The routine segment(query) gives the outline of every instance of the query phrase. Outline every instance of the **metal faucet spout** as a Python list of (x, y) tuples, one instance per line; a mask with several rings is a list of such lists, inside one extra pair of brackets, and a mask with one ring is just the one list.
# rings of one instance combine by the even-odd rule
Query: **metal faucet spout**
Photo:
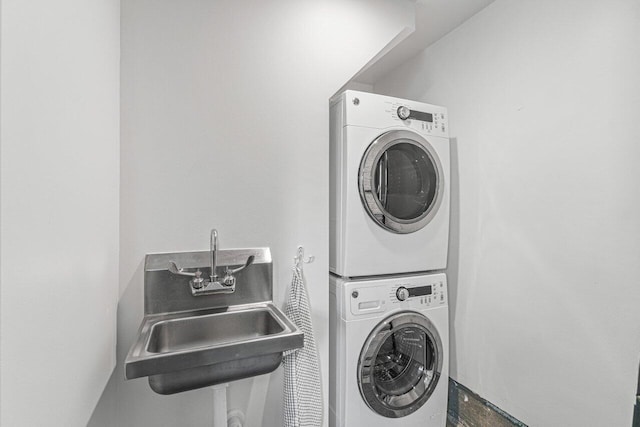
[(210, 249), (211, 267), (211, 271), (210, 278), (211, 282), (217, 282), (218, 276), (216, 273), (217, 263), (218, 239), (218, 233), (216, 229), (212, 229), (210, 236)]

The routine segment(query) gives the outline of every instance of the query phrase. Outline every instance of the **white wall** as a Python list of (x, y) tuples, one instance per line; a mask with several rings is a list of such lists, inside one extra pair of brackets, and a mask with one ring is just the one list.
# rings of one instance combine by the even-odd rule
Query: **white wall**
[(89, 419), (115, 364), (115, 339), (118, 267), (119, 175), (119, 0), (3, 1), (1, 5), (0, 68), (1, 219), (0, 330), (0, 424), (4, 426), (84, 426)]
[[(328, 363), (328, 98), (400, 31), (413, 24), (413, 4), (408, 1), (331, 0), (213, 1), (128, 0), (122, 3), (122, 95), (120, 303), (119, 307), (118, 366), (90, 425), (137, 426), (209, 426), (212, 421), (212, 393), (209, 388), (166, 397), (152, 393), (145, 379), (123, 381), (122, 363), (142, 318), (143, 258), (149, 252), (199, 250), (208, 248), (209, 228), (219, 229), (221, 248), (270, 246), (274, 255), (275, 299), (280, 305), (291, 278), (292, 261), (298, 243), (317, 258), (306, 270), (323, 370), (325, 398)], [(248, 426), (281, 426), (281, 369), (276, 374), (233, 383), (229, 390), (229, 407), (247, 410)]]
[(517, 1), (499, 0), (375, 85), (377, 92), (449, 106), (454, 166), (452, 249), (449, 262), (452, 309), (452, 377), (532, 426), (631, 426), (634, 390), (640, 354), (640, 285), (640, 216), (639, 165), (640, 153), (640, 54), (640, 3), (634, 0), (598, 1), (571, 0)]

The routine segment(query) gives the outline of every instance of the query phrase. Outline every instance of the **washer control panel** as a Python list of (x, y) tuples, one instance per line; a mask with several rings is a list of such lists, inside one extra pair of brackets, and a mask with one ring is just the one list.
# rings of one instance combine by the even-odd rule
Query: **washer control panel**
[(427, 307), (440, 305), (446, 303), (446, 288), (443, 280), (436, 282), (422, 285), (400, 284), (395, 289), (395, 301), (392, 303), (399, 303), (410, 300), (419, 306), (423, 306)]
[(379, 313), (400, 308), (420, 310), (439, 307), (447, 304), (447, 295), (446, 276), (442, 274), (420, 276), (411, 276), (394, 279), (384, 279), (350, 282), (346, 284), (344, 297), (352, 315), (356, 316), (375, 313)]

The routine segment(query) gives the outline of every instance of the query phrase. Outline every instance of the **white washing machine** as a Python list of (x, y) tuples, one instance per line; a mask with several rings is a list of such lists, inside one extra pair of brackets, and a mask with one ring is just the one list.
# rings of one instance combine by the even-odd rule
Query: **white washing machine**
[(329, 427), (445, 427), (446, 421), (448, 390), (449, 350), (447, 286), (445, 273), (436, 274), (397, 276), (391, 278), (348, 280), (330, 275), (330, 362)]
[(356, 91), (346, 91), (333, 101), (330, 110), (330, 271), (342, 277), (357, 277), (445, 269), (447, 260), (449, 219), (449, 187), (450, 165), (447, 110), (443, 107)]

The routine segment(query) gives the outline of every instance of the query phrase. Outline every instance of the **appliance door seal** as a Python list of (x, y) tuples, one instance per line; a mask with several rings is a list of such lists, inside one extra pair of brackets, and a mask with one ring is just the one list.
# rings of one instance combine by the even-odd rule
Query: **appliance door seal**
[(361, 352), (358, 365), (358, 383), (361, 395), (367, 405), (378, 414), (390, 418), (398, 418), (406, 416), (416, 411), (426, 403), (433, 393), (441, 376), (443, 360), (443, 350), (441, 338), (433, 323), (424, 315), (414, 312), (402, 312), (393, 315), (379, 323), (370, 334)]
[(369, 145), (361, 161), (358, 179), (360, 198), (367, 213), (379, 226), (393, 233), (406, 234), (418, 231), (427, 225), (436, 214), (441, 204), (444, 192), (444, 180), (443, 169), (435, 150), (429, 142), (417, 133), (405, 130), (394, 130), (382, 134)]

